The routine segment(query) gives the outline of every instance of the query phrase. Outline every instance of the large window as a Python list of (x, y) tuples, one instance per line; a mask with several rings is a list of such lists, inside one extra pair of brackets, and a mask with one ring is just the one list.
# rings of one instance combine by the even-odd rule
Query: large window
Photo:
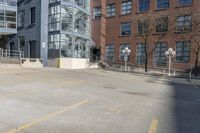
[(16, 27), (16, 12), (5, 10), (0, 10), (0, 27), (5, 28), (10, 28), (15, 29)]
[(114, 4), (110, 4), (108, 5), (107, 6), (107, 17), (112, 17), (116, 15), (116, 5)]
[(125, 1), (121, 3), (121, 13), (122, 15), (131, 13), (132, 9), (132, 1), (128, 0), (129, 1)]
[(188, 41), (179, 41), (177, 42), (176, 43), (176, 62), (186, 63), (190, 61), (190, 42)]
[(139, 11), (142, 12), (148, 11), (150, 8), (150, 0), (139, 0)]
[(48, 39), (48, 46), (49, 44), (48, 49), (49, 52), (48, 53), (49, 58), (56, 58), (60, 56), (60, 48), (59, 50), (60, 46), (60, 34), (49, 34)]
[(193, 0), (177, 0), (178, 7), (179, 6), (184, 6), (191, 5), (193, 2)]
[[(123, 51), (127, 46), (130, 50), (130, 44), (126, 43), (122, 43), (120, 46), (120, 52), (119, 50), (120, 54), (120, 60), (124, 60), (124, 56)], [(129, 56), (130, 56), (130, 55), (129, 54)]]
[(60, 30), (60, 15), (61, 17), (60, 12), (60, 5), (57, 5), (49, 7), (49, 31), (56, 31)]
[(149, 27), (149, 25), (147, 21), (139, 21), (138, 24), (138, 34), (144, 34), (148, 33)]
[(100, 5), (99, 7), (95, 7), (93, 10), (93, 17), (94, 19), (101, 18), (101, 12), (102, 14), (101, 10), (102, 12), (101, 7)]
[(114, 45), (113, 44), (110, 44), (106, 45), (105, 55), (105, 59), (108, 61), (114, 61)]
[(166, 66), (166, 58), (165, 51), (167, 51), (167, 43), (163, 42), (159, 42), (161, 43), (156, 44), (156, 48), (154, 52), (154, 62), (155, 66)]
[(129, 22), (124, 22), (126, 23), (121, 23), (121, 34), (122, 36), (131, 35), (131, 23)]
[(168, 30), (168, 17), (164, 17), (164, 18), (157, 19), (156, 28), (156, 32), (167, 32)]
[(157, 0), (157, 9), (165, 9), (169, 7), (169, 0)]
[(31, 17), (31, 24), (34, 24), (35, 22), (35, 16), (36, 18), (35, 14), (36, 16), (35, 11), (35, 7), (32, 7), (31, 10), (31, 15), (30, 13)]
[(18, 26), (21, 27), (19, 26), (24, 26), (25, 22), (25, 10), (21, 10), (23, 11), (19, 11), (18, 14)]
[(136, 59), (136, 61), (138, 65), (142, 65), (145, 64), (146, 57), (145, 52), (145, 47), (146, 47), (144, 43), (138, 43), (137, 46)]
[(190, 31), (192, 30), (192, 17), (188, 15), (186, 16), (181, 16), (177, 17), (177, 21), (176, 25), (177, 27), (176, 28), (177, 32)]

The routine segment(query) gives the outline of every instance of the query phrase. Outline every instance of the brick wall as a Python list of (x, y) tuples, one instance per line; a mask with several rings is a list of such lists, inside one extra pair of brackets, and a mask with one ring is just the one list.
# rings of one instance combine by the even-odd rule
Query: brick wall
[[(93, 8), (98, 6), (102, 6), (102, 14), (103, 12), (101, 19), (92, 19), (92, 38), (95, 42), (95, 43), (101, 47), (101, 58), (103, 59), (105, 51), (105, 45), (108, 44), (114, 44), (115, 46), (115, 62), (123, 62), (119, 60), (119, 54), (120, 44), (123, 43), (129, 43), (131, 47), (131, 51), (130, 59), (129, 63), (134, 64), (136, 63), (136, 55), (137, 43), (139, 43), (143, 42), (143, 40), (140, 35), (139, 37), (137, 31), (137, 27), (138, 21), (147, 18), (155, 19), (160, 17), (163, 16), (167, 16), (169, 17), (169, 21), (171, 21), (175, 20), (177, 16), (184, 15), (188, 15), (194, 12), (197, 14), (200, 14), (200, 1), (198, 0), (193, 0), (193, 4), (189, 6), (182, 7), (178, 7), (176, 1), (177, 0), (170, 0), (170, 5), (168, 9), (164, 10), (156, 10), (156, 0), (151, 1), (150, 10), (147, 12), (140, 13), (138, 10), (138, 0), (132, 0), (132, 10), (131, 14), (125, 15), (121, 15), (121, 1), (117, 0), (91, 0), (91, 7), (93, 11)], [(163, 42), (167, 42), (168, 44), (168, 48), (170, 47), (174, 49), (176, 48), (176, 41), (183, 41), (183, 39), (182, 35), (173, 32), (169, 35), (161, 40)], [(132, 26), (131, 32), (131, 36), (120, 36), (120, 24), (123, 22), (131, 22)], [(114, 17), (108, 18), (105, 16), (106, 10), (106, 4), (110, 4), (111, 3), (115, 3), (116, 5), (116, 16)], [(195, 55), (191, 52), (190, 58), (190, 62), (186, 63), (178, 63), (174, 62), (174, 67), (178, 69), (182, 69), (190, 67), (191, 63), (193, 66), (195, 59)], [(150, 40), (148, 45), (154, 45), (157, 41), (158, 35), (154, 34), (156, 35), (150, 38), (152, 39)], [(153, 60), (153, 55), (151, 55), (149, 60)], [(150, 61), (150, 66), (152, 62)], [(149, 46), (152, 47), (154, 46)]]

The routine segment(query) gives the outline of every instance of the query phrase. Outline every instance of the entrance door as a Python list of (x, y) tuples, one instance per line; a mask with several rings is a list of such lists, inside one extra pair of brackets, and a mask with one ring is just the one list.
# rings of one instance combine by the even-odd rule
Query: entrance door
[(96, 62), (100, 60), (100, 48), (98, 47), (94, 47), (92, 48), (91, 49), (91, 53), (90, 58), (91, 62)]
[(15, 56), (15, 50), (14, 52), (15, 48), (15, 43), (14, 42), (10, 42), (10, 47), (9, 45), (10, 49), (9, 47), (10, 53), (11, 58), (12, 57)]
[(36, 41), (30, 41), (30, 58), (36, 58)]

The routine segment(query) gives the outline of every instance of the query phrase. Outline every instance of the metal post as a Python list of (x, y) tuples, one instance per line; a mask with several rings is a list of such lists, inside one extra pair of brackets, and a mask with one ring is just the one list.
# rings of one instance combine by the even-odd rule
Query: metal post
[(7, 57), (7, 50), (5, 50), (5, 57)]
[(131, 52), (131, 51), (128, 47), (124, 47), (126, 48), (122, 50), (123, 54), (124, 54), (125, 68), (124, 70), (127, 71), (127, 67), (128, 57)]
[(1, 49), (1, 56), (3, 59), (3, 49)]
[(189, 74), (189, 77), (191, 80), (192, 76), (192, 66), (191, 66)]
[(168, 71), (169, 76), (171, 76), (171, 71), (170, 73), (171, 69), (171, 56), (169, 56), (169, 71), (168, 69), (169, 73)]
[(125, 61), (125, 71), (127, 71), (127, 61)]
[(21, 66), (21, 51), (19, 51), (19, 62)]

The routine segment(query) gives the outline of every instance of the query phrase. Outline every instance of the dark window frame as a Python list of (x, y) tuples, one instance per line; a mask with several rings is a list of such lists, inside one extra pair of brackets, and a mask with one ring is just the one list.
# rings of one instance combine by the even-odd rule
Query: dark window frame
[(132, 11), (132, 1), (130, 0), (125, 1), (121, 2), (121, 15), (123, 15), (130, 14)]
[[(192, 30), (192, 16), (190, 15), (182, 15), (184, 16), (178, 16), (176, 22), (176, 31), (179, 32), (189, 31), (190, 33)], [(182, 17), (182, 20), (180, 20), (181, 18)], [(190, 19), (187, 18), (188, 16), (189, 18)]]
[(96, 6), (98, 7), (94, 7), (93, 10), (93, 19), (97, 19), (101, 18), (102, 14), (102, 7), (100, 6)]
[(139, 10), (138, 8), (139, 12), (148, 12), (150, 9), (150, 2), (152, 1), (148, 0), (139, 0)]
[(137, 43), (136, 54), (136, 64), (140, 65), (144, 65), (145, 63), (146, 57), (145, 52), (145, 48), (148, 46), (143, 43)]
[(35, 24), (36, 22), (36, 7), (32, 7), (31, 9), (30, 7), (30, 14), (31, 20), (31, 24)]
[(112, 3), (114, 4), (108, 4), (107, 6), (107, 10), (106, 11), (107, 17), (114, 17), (116, 14), (116, 4)]
[(115, 53), (115, 48), (114, 44), (106, 44), (105, 49), (105, 60), (108, 61), (114, 61)]
[(186, 63), (190, 62), (190, 50), (191, 42), (189, 41), (177, 41), (176, 44), (176, 59), (175, 59), (177, 63)]
[(193, 0), (175, 0), (177, 1), (177, 5), (180, 6), (188, 6), (193, 4)]
[(163, 9), (168, 9), (170, 4), (170, 0), (157, 0), (156, 6), (158, 10)]
[(130, 36), (131, 35), (131, 31), (132, 25), (131, 27), (131, 22), (122, 22), (120, 26), (120, 35), (123, 36)]
[(166, 66), (167, 64), (167, 58), (165, 54), (165, 51), (167, 51), (168, 43), (166, 42), (160, 42), (156, 44), (155, 42), (156, 49), (154, 51), (154, 57), (153, 55), (154, 59), (154, 62), (156, 66)]
[(169, 25), (169, 21), (168, 17), (162, 17), (164, 18), (159, 18), (156, 25), (155, 29), (157, 33), (164, 33), (168, 31), (168, 26), (169, 28), (168, 23)]

